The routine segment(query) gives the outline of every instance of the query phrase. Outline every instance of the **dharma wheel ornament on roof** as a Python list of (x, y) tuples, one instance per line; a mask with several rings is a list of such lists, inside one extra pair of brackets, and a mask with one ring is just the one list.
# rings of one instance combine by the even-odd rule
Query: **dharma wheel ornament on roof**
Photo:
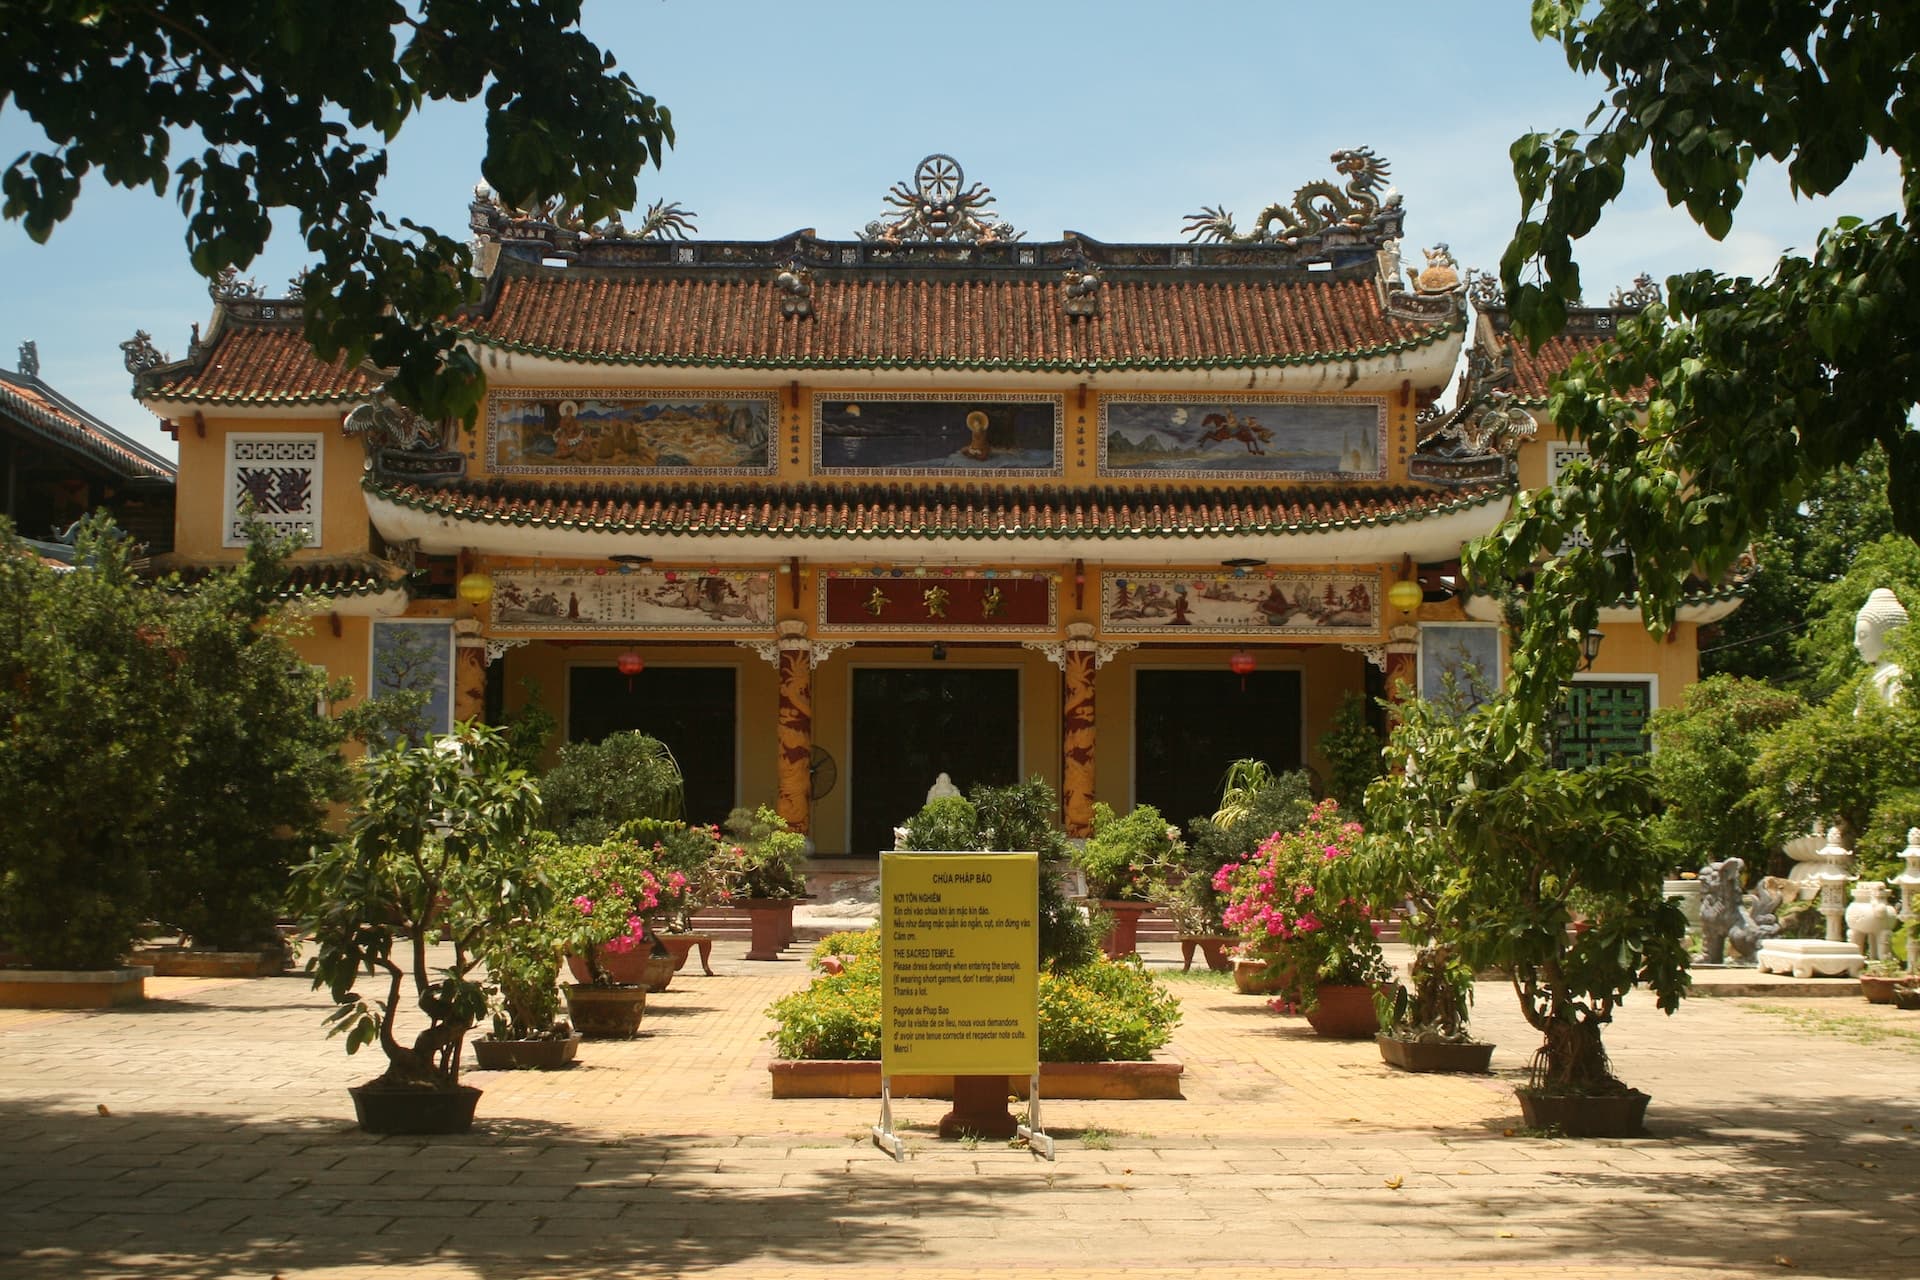
[(1023, 234), (984, 208), (996, 200), (982, 183), (966, 188), (963, 169), (953, 157), (937, 153), (925, 157), (914, 169), (914, 189), (896, 182), (884, 199), (898, 211), (869, 223), (861, 239), (895, 244), (930, 240), (988, 244), (1019, 240)]

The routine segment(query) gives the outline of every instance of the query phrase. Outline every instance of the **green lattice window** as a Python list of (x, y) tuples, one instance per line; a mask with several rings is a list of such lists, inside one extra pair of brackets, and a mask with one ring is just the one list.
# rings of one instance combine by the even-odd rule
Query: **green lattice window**
[(1559, 763), (1566, 768), (1585, 768), (1619, 756), (1645, 753), (1650, 746), (1645, 727), (1651, 708), (1650, 685), (1644, 681), (1582, 681), (1573, 685), (1564, 701), (1558, 744)]

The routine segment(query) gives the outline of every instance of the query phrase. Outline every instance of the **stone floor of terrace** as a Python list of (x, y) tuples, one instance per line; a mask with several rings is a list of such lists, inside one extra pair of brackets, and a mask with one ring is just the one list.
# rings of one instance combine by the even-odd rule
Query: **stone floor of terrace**
[[(1207, 1269), (1308, 1276), (1916, 1276), (1920, 1265), (1920, 1017), (1776, 980), (1766, 996), (1693, 999), (1667, 1019), (1642, 995), (1628, 1001), (1607, 1038), (1619, 1074), (1653, 1095), (1646, 1137), (1624, 1141), (1561, 1140), (1524, 1133), (1511, 1091), (1535, 1043), (1504, 985), (1482, 984), (1474, 1022), (1498, 1047), (1491, 1077), (1408, 1076), (1384, 1069), (1372, 1044), (1329, 1042), (1217, 980), (1175, 980), (1185, 1015), (1169, 1051), (1186, 1065), (1184, 1101), (1043, 1103), (1060, 1151), (1053, 1164), (1003, 1144), (938, 1142), (939, 1101), (896, 1103), (910, 1158), (898, 1165), (867, 1141), (877, 1103), (770, 1099), (766, 1005), (807, 980), (802, 946), (776, 962), (746, 963), (743, 942), (720, 942), (712, 978), (689, 969), (651, 1000), (640, 1040), (583, 1045), (579, 1066), (557, 1074), (472, 1072), (484, 1092), (474, 1133), (453, 1139), (372, 1138), (356, 1130), (346, 1089), (378, 1069), (321, 1034), (325, 998), (302, 978), (151, 981), (146, 1005), (101, 1013), (0, 1012), (0, 1275), (21, 1280), (85, 1277), (419, 1277), (424, 1280), (594, 1276), (866, 1277), (1185, 1276)], [(1177, 969), (1171, 944), (1146, 948), (1156, 970)], [(1703, 976), (1703, 984), (1751, 982), (1733, 972)]]

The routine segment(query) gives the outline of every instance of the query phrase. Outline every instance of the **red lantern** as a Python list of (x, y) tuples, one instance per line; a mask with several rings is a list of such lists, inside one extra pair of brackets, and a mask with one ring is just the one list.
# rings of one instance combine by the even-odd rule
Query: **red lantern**
[(616, 660), (617, 670), (627, 678), (628, 692), (632, 692), (633, 686), (632, 681), (634, 676), (642, 672), (645, 666), (643, 658), (637, 650), (630, 649), (621, 653)]
[(1230, 657), (1228, 665), (1231, 672), (1241, 678), (1241, 690), (1245, 691), (1245, 677), (1255, 670), (1256, 664), (1254, 657), (1248, 651), (1240, 650)]

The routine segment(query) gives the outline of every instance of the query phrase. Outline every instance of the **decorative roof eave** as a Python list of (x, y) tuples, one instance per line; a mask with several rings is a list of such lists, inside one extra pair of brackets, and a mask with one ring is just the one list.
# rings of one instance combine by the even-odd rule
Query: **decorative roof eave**
[(1463, 319), (1433, 327), (1414, 339), (1365, 351), (1202, 361), (1069, 361), (1025, 362), (975, 360), (944, 362), (651, 359), (645, 356), (563, 352), (504, 342), (470, 330), (459, 330), (492, 382), (518, 386), (578, 386), (589, 368), (643, 371), (647, 384), (664, 387), (724, 383), (763, 385), (767, 379), (808, 378), (818, 385), (924, 389), (930, 386), (991, 386), (1012, 389), (1073, 387), (1083, 382), (1096, 390), (1164, 389), (1175, 379), (1181, 389), (1208, 390), (1375, 393), (1398, 390), (1404, 382), (1419, 388), (1442, 387), (1451, 375), (1466, 336)]
[[(1744, 585), (1709, 591), (1689, 592), (1681, 597), (1675, 616), (1677, 622), (1705, 625), (1722, 621), (1740, 607), (1748, 593)], [(1603, 624), (1640, 626), (1644, 624), (1640, 610), (1624, 600), (1599, 608), (1599, 621)], [(1502, 621), (1500, 604), (1492, 596), (1476, 595), (1467, 599), (1463, 606), (1468, 618), (1478, 621)]]
[(389, 542), (418, 540), (421, 551), (444, 555), (463, 549), (489, 555), (596, 559), (622, 553), (722, 563), (763, 563), (793, 556), (854, 561), (905, 556), (921, 562), (1039, 564), (1071, 557), (1127, 563), (1189, 563), (1238, 557), (1262, 558), (1274, 563), (1379, 564), (1408, 555), (1421, 562), (1456, 557), (1463, 542), (1490, 532), (1506, 514), (1513, 488), (1494, 484), (1470, 493), (1444, 494), (1427, 506), (1306, 524), (1211, 524), (1182, 527), (1073, 527), (1068, 513), (1046, 510), (1035, 523), (980, 527), (890, 528), (855, 517), (855, 525), (770, 525), (744, 521), (730, 525), (694, 527), (682, 520), (648, 524), (562, 514), (475, 512), (448, 491), (409, 486), (387, 488), (365, 479), (363, 486), (370, 521)]
[[(333, 613), (345, 616), (395, 616), (405, 612), (411, 598), (407, 587), (405, 570), (387, 560), (369, 555), (305, 558), (297, 556), (287, 565), (288, 579), (274, 598), (302, 613)], [(235, 568), (238, 562), (230, 558), (212, 559), (169, 554), (152, 558), (144, 571), (152, 577), (177, 574), (183, 582), (193, 582), (211, 574)]]
[(78, 450), (102, 462), (123, 477), (147, 477), (173, 482), (177, 477), (177, 467), (121, 436), (118, 432), (93, 418), (35, 379), (34, 393), (74, 413), (72, 421), (0, 379), (0, 412), (7, 413), (36, 434), (61, 447)]

